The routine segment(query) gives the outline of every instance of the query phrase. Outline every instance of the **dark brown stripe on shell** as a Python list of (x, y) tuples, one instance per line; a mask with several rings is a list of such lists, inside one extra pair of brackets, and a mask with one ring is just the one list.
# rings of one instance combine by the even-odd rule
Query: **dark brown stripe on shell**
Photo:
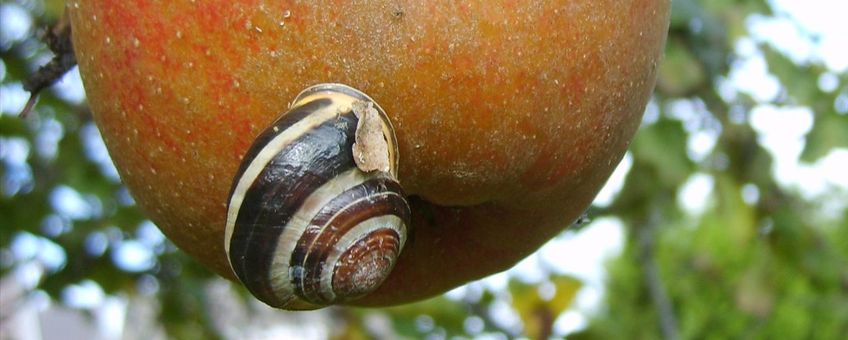
[[(315, 100), (305, 103), (282, 115), (275, 120), (271, 127), (267, 128), (259, 134), (245, 154), (236, 175), (236, 179), (241, 178), (251, 162), (272, 139), (291, 126), (302, 120), (305, 117), (332, 104), (333, 100), (325, 98), (320, 98)], [(231, 197), (238, 184), (238, 179), (233, 183), (230, 192)], [(273, 131), (275, 126), (278, 131)]]
[[(282, 148), (261, 172), (246, 192), (236, 220), (230, 244), (230, 260), (235, 273), (248, 289), (258, 298), (269, 305), (277, 306), (281, 304), (271, 286), (269, 277), (271, 266), (280, 235), (287, 224), (311, 193), (335, 176), (354, 167), (351, 149), (353, 143), (357, 120), (351, 111), (324, 122)], [(317, 108), (327, 105), (330, 100), (318, 100), (322, 103), (311, 102), (292, 111), (301, 118)], [(282, 131), (298, 121), (292, 116), (290, 120), (287, 113), (275, 125)], [(267, 135), (279, 135), (271, 127), (258, 140), (267, 140)]]
[[(398, 183), (386, 177), (382, 177), (369, 180), (347, 190), (326, 204), (315, 216), (292, 252), (291, 266), (295, 268), (301, 268), (292, 279), (295, 286), (295, 292), (307, 300), (330, 304), (329, 296), (323, 296), (320, 292), (320, 279), (322, 267), (330, 265), (325, 262), (331, 250), (343, 235), (361, 223), (373, 217), (392, 215), (398, 216), (402, 222), (408, 225), (410, 218), (410, 209), (404, 197), (402, 189)], [(339, 211), (347, 206), (345, 210)]]

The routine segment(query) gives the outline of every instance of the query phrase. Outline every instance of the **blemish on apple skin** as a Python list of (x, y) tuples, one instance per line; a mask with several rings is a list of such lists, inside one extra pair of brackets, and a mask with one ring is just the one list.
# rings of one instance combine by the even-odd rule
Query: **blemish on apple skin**
[(403, 18), (405, 14), (405, 13), (402, 8), (397, 8), (393, 10), (391, 14), (394, 19), (398, 20)]

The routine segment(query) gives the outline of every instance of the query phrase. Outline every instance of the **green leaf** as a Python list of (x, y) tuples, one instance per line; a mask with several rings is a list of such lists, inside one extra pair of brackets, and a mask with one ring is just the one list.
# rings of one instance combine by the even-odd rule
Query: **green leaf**
[(807, 135), (805, 147), (801, 155), (803, 161), (812, 163), (825, 156), (833, 149), (839, 147), (848, 147), (848, 115), (839, 115), (832, 112), (818, 113), (812, 129)]
[(416, 321), (418, 317), (425, 316), (432, 318), (434, 322), (434, 327), (439, 327), (445, 330), (448, 335), (456, 335), (465, 334), (464, 327), (464, 322), (469, 313), (464, 304), (441, 297), (427, 300), (420, 302), (382, 309), (394, 321), (395, 329), (401, 334), (414, 338), (418, 338), (422, 336), (416, 325)]
[(656, 179), (664, 187), (676, 187), (684, 183), (689, 176), (694, 170), (694, 165), (688, 157), (687, 150), (687, 135), (680, 121), (663, 118), (655, 123), (641, 129), (638, 133), (633, 143), (632, 150), (634, 154), (634, 161), (644, 165), (656, 173)]
[(520, 316), (523, 322), (525, 335), (533, 339), (541, 338), (546, 334), (550, 335), (554, 320), (571, 305), (582, 284), (579, 280), (568, 276), (554, 276), (550, 278), (550, 283), (556, 291), (552, 297), (542, 297), (539, 292), (540, 287), (536, 285), (526, 284), (514, 280), (510, 281), (510, 292), (513, 298), (513, 307)]
[(659, 73), (657, 85), (665, 94), (675, 96), (684, 95), (690, 93), (696, 88), (702, 86), (706, 80), (706, 72), (689, 49), (680, 41), (673, 39), (668, 41), (664, 58), (659, 68)]

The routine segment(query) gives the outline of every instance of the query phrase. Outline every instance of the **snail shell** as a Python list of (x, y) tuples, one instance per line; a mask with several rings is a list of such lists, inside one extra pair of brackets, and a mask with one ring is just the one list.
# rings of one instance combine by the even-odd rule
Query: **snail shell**
[[(271, 306), (287, 309), (313, 309), (358, 298), (376, 289), (390, 273), (405, 242), (411, 211), (397, 179), (398, 150), (393, 128), (385, 112), (364, 93), (343, 84), (319, 84), (306, 89), (297, 96), (287, 111), (257, 137), (245, 155), (232, 185), (226, 225), (225, 248), (234, 273), (253, 295)], [(354, 155), (354, 143), (378, 153), (375, 167), (362, 166), (359, 161), (368, 156), (359, 151)], [(383, 143), (383, 147), (368, 147), (368, 138)], [(377, 129), (368, 133), (364, 116)]]

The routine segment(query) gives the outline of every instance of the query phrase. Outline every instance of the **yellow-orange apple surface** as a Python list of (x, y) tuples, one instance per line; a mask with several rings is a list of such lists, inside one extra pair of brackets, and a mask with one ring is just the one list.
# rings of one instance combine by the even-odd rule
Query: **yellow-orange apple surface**
[(408, 242), (391, 276), (377, 291), (352, 303), (362, 305), (390, 305), (422, 299), (511, 266), (571, 224), (587, 207), (620, 160), (636, 130), (653, 86), (667, 31), (670, 0), (633, 0), (449, 1), (443, 0), (303, 1), (213, 0), (209, 1), (71, 0), (68, 4), (76, 53), (93, 114), (122, 178), (149, 216), (175, 244), (213, 271), (232, 279), (223, 243), (229, 189), (241, 159), (255, 136), (286, 109), (296, 94), (309, 85), (332, 82), (348, 84), (369, 94), (392, 118), (401, 152), (399, 180), (411, 198), (414, 219)]

